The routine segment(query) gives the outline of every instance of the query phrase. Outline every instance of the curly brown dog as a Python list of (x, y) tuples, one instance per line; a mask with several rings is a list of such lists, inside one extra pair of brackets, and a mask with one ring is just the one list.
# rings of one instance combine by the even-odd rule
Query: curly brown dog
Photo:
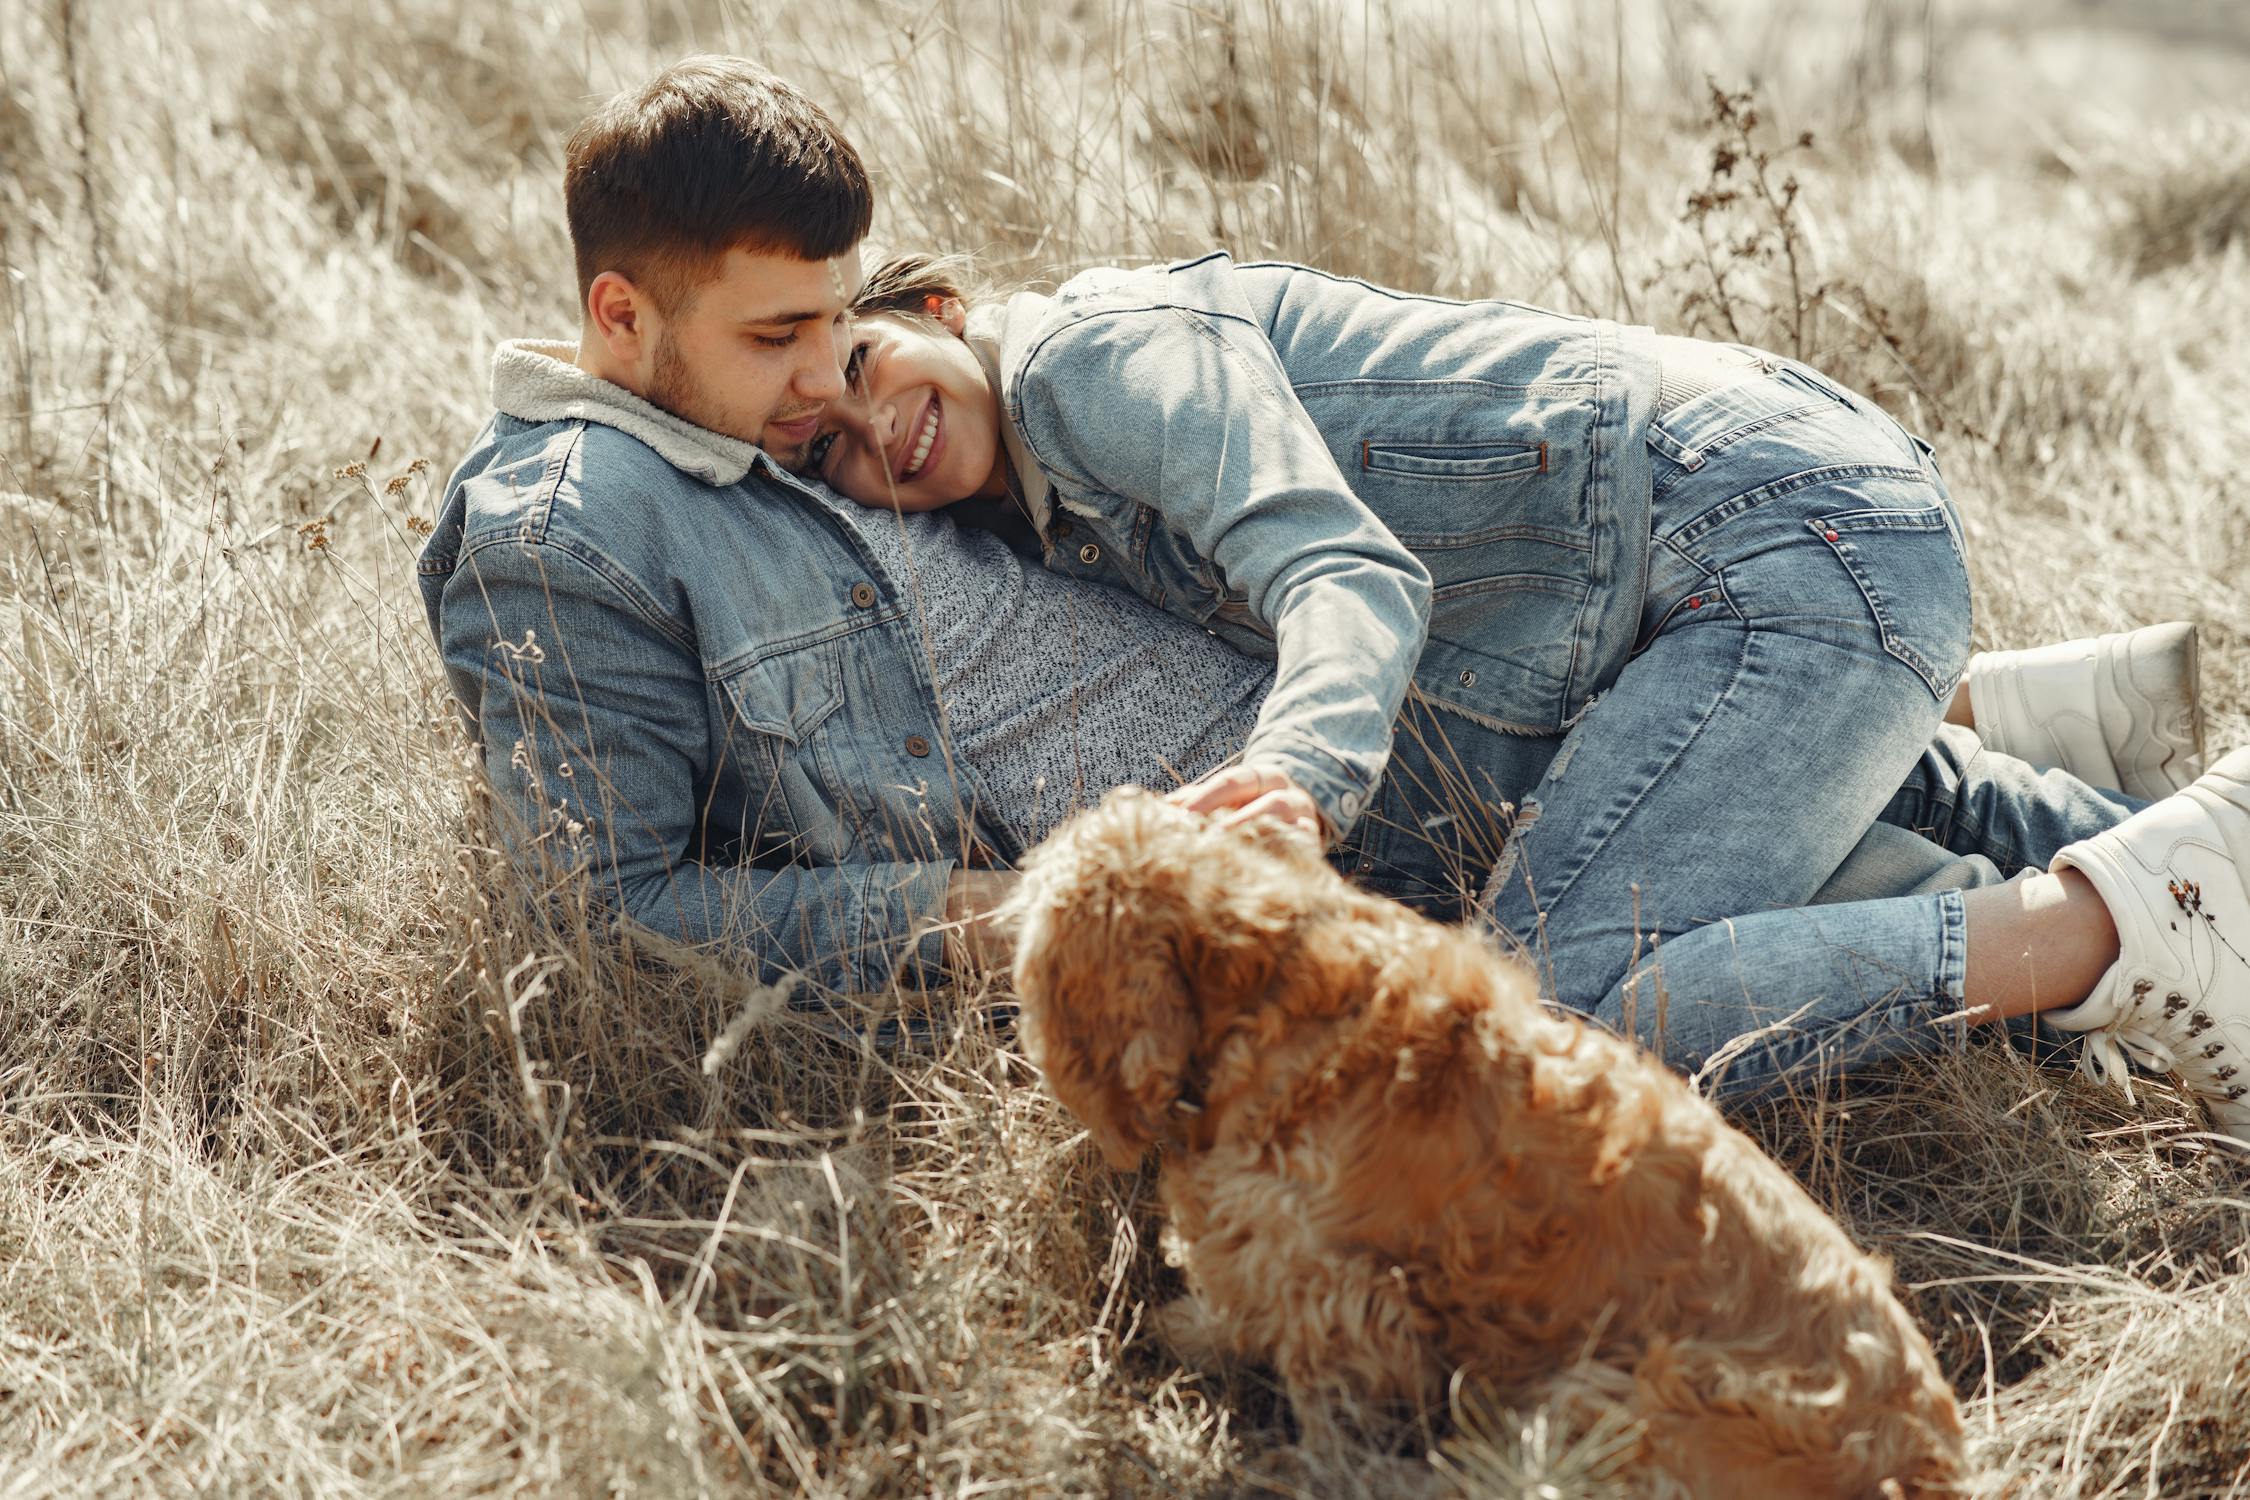
[(1643, 1477), (1708, 1496), (1847, 1496), (1943, 1493), (1962, 1461), (1960, 1413), (1924, 1338), (1892, 1293), (1887, 1264), (1861, 1251), (1776, 1164), (1642, 1049), (1538, 1004), (1534, 978), (1475, 933), (1438, 924), (1347, 884), (1306, 842), (1289, 835), (1248, 836), (1130, 788), (1071, 820), (1026, 860), (1015, 976), (1028, 1052), (1113, 1165), (1130, 1170), (1153, 1144), (1165, 1147), (1161, 1189), (1197, 1300), (1169, 1320), (1278, 1369), (1307, 1425), (1323, 1431), (1332, 1398), (1427, 1403), (1458, 1367), (1511, 1403), (1556, 1396), (1562, 1376), (1609, 1391), (1641, 1424)]

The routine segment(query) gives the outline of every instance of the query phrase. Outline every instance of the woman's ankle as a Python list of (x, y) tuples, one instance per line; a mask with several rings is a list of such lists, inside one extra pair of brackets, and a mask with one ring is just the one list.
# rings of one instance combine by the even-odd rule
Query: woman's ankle
[(1947, 705), (1942, 722), (1972, 729), (1976, 728), (1968, 674), (1964, 674)]
[(1975, 1019), (1991, 1021), (2075, 1005), (2085, 1000), (2119, 955), (2118, 931), (2107, 906), (2091, 882), (2077, 870), (2068, 868), (1962, 893), (1967, 932), (1966, 1002)]

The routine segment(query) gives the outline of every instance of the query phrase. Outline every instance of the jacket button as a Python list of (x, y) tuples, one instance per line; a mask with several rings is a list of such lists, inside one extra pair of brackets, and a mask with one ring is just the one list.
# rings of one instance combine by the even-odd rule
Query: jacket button
[(1472, 669), (1465, 669), (1460, 673), (1458, 678), (1460, 685), (1466, 688), (1475, 687), (1477, 680), (1477, 673)]
[(1096, 544), (1089, 542), (1079, 549), (1078, 556), (1081, 563), (1089, 565), (1096, 563), (1100, 557), (1100, 549)]
[(927, 739), (919, 735), (912, 735), (905, 740), (904, 747), (911, 756), (924, 757), (930, 753), (930, 746)]
[(851, 603), (860, 608), (870, 608), (876, 601), (876, 589), (869, 583), (863, 581), (854, 584), (850, 591)]

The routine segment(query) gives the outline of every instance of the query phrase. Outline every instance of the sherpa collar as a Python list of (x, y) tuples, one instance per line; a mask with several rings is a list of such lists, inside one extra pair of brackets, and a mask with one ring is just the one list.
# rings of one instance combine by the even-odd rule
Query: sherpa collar
[(577, 420), (607, 425), (641, 441), (680, 471), (716, 487), (740, 483), (760, 457), (772, 461), (758, 446), (695, 425), (657, 407), (621, 387), (588, 373), (574, 363), (576, 347), (566, 342), (528, 339), (502, 342), (494, 355), (491, 396), (497, 410), (530, 423)]

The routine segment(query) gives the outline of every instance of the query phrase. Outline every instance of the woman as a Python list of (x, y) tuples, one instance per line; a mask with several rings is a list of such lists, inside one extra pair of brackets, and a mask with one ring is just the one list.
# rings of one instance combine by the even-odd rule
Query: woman
[[(2100, 1035), (2084, 1056), (2107, 1068), (2120, 1051), (2179, 1070), (2224, 1127), (2250, 1139), (2250, 1105), (2234, 1057), (2250, 1040), (2250, 753), (2147, 811), (2007, 760), (1932, 749), (1969, 657), (1968, 587), (1954, 511), (1930, 449), (1870, 403), (1794, 361), (1511, 304), (1409, 296), (1307, 269), (1212, 256), (1163, 269), (1087, 272), (1049, 298), (1023, 294), (969, 316), (945, 267), (901, 262), (870, 279), (847, 373), (853, 389), (814, 448), (822, 478), (860, 502), (913, 513), (977, 497), (1019, 500), (1049, 568), (1128, 589), (1274, 665), (1236, 765), (1197, 784), (1189, 800), (1343, 833), (1352, 868), (1399, 893), (1435, 883), (1430, 838), (1475, 804), (1514, 803), (1513, 825), (1479, 902), (1540, 963), (1554, 998), (1643, 1035), (1682, 1068), (1724, 1063), (1727, 1087), (1762, 1087), (1801, 1062), (1916, 1046), (1940, 1017), (2031, 1015)], [(1933, 801), (1959, 813), (1963, 846), (2054, 871), (2003, 885), (1810, 907), (1879, 819), (1923, 821)], [(1433, 809), (1447, 758), (1482, 780)], [(1971, 690), (2021, 686), (2004, 661)]]

